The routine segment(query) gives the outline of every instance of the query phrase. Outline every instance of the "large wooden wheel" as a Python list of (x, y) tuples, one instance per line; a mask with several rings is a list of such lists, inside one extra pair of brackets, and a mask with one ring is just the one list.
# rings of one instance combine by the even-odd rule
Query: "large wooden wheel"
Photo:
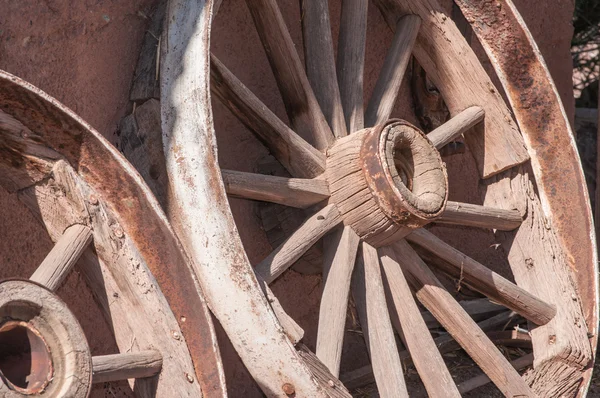
[[(209, 54), (210, 23), (221, 2), (170, 1), (160, 48), (160, 91), (165, 180), (162, 187), (148, 170), (148, 161), (137, 151), (131, 160), (166, 199), (163, 203), (188, 254), (211, 307), (246, 366), (265, 394), (272, 396), (320, 396), (348, 394), (338, 382), (348, 298), (353, 296), (372, 365), (340, 377), (349, 388), (374, 380), (382, 397), (407, 396), (402, 364), (412, 360), (430, 396), (458, 396), (490, 380), (507, 396), (584, 396), (595, 349), (597, 316), (596, 258), (590, 213), (570, 127), (555, 89), (536, 46), (512, 2), (457, 1), (490, 57), (512, 107), (511, 111), (457, 27), (436, 0), (380, 0), (375, 2), (395, 34), (370, 99), (363, 98), (368, 1), (346, 0), (342, 1), (338, 43), (333, 43), (327, 1), (301, 1), (303, 64), (275, 0), (250, 0), (246, 2), (276, 80), (290, 124), (280, 119), (216, 57)], [(323, 241), (323, 277), (316, 354), (326, 370), (304, 349), (294, 350), (303, 332), (281, 307), (267, 286), (293, 266), (313, 245)], [(272, 253), (251, 268), (224, 195), (304, 209), (309, 215)], [(210, 103), (211, 92), (263, 143), (286, 171), (288, 177), (219, 169)], [(393, 118), (392, 111), (413, 54), (441, 94), (452, 118), (426, 134), (408, 122)], [(515, 279), (511, 281), (453, 247), (428, 229), (435, 223), (492, 230)], [(478, 169), (478, 185), (483, 187), (480, 204), (449, 201), (449, 191), (466, 181), (448, 175), (440, 150), (463, 137)], [(456, 347), (455, 340), (487, 375), (456, 385), (440, 354)], [(442, 282), (439, 271), (490, 299), (474, 304), (458, 303)], [(522, 344), (534, 350), (511, 363), (493, 343)], [(496, 332), (521, 317), (531, 325), (508, 336)], [(145, 96), (132, 98), (138, 104), (159, 95), (153, 79)], [(432, 322), (450, 334), (434, 339), (428, 329)], [(472, 317), (481, 303), (492, 308), (476, 321)], [(399, 334), (406, 350), (400, 350), (393, 330)], [(151, 67), (136, 77), (156, 75)], [(523, 376), (515, 370), (532, 366)], [(142, 107), (157, 107), (155, 99)], [(421, 312), (418, 302), (429, 311)]]
[[(10, 279), (0, 282), (0, 396), (88, 397), (92, 384), (130, 379), (131, 388), (136, 395), (146, 397), (165, 396), (222, 396), (225, 391), (221, 362), (212, 321), (202, 295), (192, 275), (189, 264), (156, 201), (134, 170), (110, 144), (69, 110), (36, 88), (0, 70), (0, 184), (22, 202), (42, 224), (55, 244), (29, 280)], [(85, 279), (112, 330), (120, 352), (114, 355), (92, 356), (88, 342), (75, 316), (59, 296), (61, 284), (74, 267)], [(10, 260), (10, 256), (2, 256), (2, 262)]]

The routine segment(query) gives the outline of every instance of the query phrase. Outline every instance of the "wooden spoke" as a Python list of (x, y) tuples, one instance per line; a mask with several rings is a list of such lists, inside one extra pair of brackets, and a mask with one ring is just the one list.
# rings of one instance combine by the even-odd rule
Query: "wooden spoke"
[(444, 261), (432, 263), (437, 267), (456, 278), (460, 278), (467, 285), (497, 302), (511, 309), (537, 325), (543, 325), (549, 322), (556, 314), (556, 308), (552, 305), (548, 304), (469, 257), (444, 242), (428, 231), (423, 229), (419, 229), (407, 236), (407, 240), (422, 247)]
[(219, 61), (215, 56), (211, 54), (211, 90), (231, 112), (263, 142), (286, 169), (295, 177), (311, 178), (323, 174), (325, 167), (325, 156), (314, 148), (285, 124), (272, 112)]
[(258, 276), (258, 281), (280, 324), (290, 341), (295, 345), (304, 337), (304, 331), (295, 321), (283, 308), (277, 298), (273, 293), (266, 282), (259, 277)]
[(326, 181), (319, 179), (307, 179), (289, 178), (228, 170), (222, 169), (221, 173), (227, 194), (231, 196), (254, 200), (270, 202), (298, 208), (306, 208), (329, 198), (329, 189)]
[(324, 208), (309, 218), (292, 235), (266, 258), (255, 267), (255, 273), (260, 276), (268, 283), (272, 282), (293, 264), (311, 247), (324, 235), (341, 222), (341, 216), (335, 205), (329, 205)]
[(352, 291), (363, 333), (371, 359), (374, 377), (381, 397), (408, 397), (400, 359), (387, 307), (378, 254), (376, 249), (363, 241), (362, 246), (362, 256), (359, 256), (354, 272)]
[[(458, 388), (461, 394), (465, 394), (487, 384), (491, 382), (490, 378), (486, 374), (481, 374), (481, 375), (474, 377), (463, 382), (458, 385)], [(510, 362), (510, 363), (516, 370), (520, 370), (533, 365), (533, 359), (534, 361), (533, 353), (529, 353)]]
[(421, 379), (430, 397), (461, 397), (453, 380), (418, 308), (392, 248), (388, 247), (379, 248), (381, 262), (384, 272), (384, 285), (388, 295), (392, 300), (392, 308), (400, 323), (405, 343)]
[(439, 149), (446, 145), (464, 133), (483, 120), (485, 115), (484, 109), (478, 106), (473, 106), (464, 110), (439, 127), (427, 134), (427, 136), (431, 141), (435, 147)]
[[(492, 302), (485, 298), (463, 301), (458, 302), (461, 306), (473, 319), (477, 320), (483, 318), (487, 315), (505, 311), (505, 307)], [(440, 327), (440, 324), (430, 312), (426, 311), (421, 313), (421, 315), (429, 329)]]
[(33, 274), (29, 280), (39, 283), (54, 291), (60, 286), (83, 252), (92, 241), (92, 233), (89, 227), (80, 224), (76, 224), (67, 228), (63, 234), (58, 240), (53, 248)]
[[(373, 371), (371, 365), (367, 365), (342, 375), (341, 380), (351, 390), (370, 384), (374, 382)], [(486, 331), (492, 330), (499, 327), (509, 327), (513, 318), (515, 318), (516, 313), (510, 311), (509, 310), (476, 324), (481, 330)], [(441, 355), (460, 349), (460, 345), (456, 342), (450, 334), (434, 338), (434, 342)], [(411, 356), (408, 351), (402, 350), (399, 355), (405, 367), (411, 365)]]
[(348, 131), (353, 132), (360, 130), (364, 127), (363, 82), (363, 76), (365, 60), (366, 33), (367, 29), (368, 0), (343, 0), (342, 6), (337, 56), (337, 75), (343, 108)]
[(495, 208), (472, 204), (448, 201), (445, 209), (441, 216), (434, 221), (438, 223), (467, 226), (494, 229), (505, 231), (510, 231), (518, 228), (521, 224), (523, 219), (519, 211)]
[(99, 383), (140, 378), (151, 377), (159, 373), (162, 367), (162, 356), (160, 352), (152, 350), (137, 352), (98, 356), (93, 356), (92, 361), (93, 368), (92, 379), (93, 383)]
[(339, 372), (350, 285), (360, 239), (350, 227), (345, 226), (325, 237), (325, 246), (323, 280), (323, 291), (320, 306), (318, 331), (316, 349), (316, 355), (328, 368), (334, 376), (339, 377)]
[(316, 99), (292, 40), (278, 6), (276, 0), (247, 0), (246, 3), (252, 15), (257, 30), (264, 47), (277, 82), (291, 123), (295, 131), (302, 136), (315, 138), (313, 144), (320, 150), (325, 150), (333, 141), (333, 135)]
[(527, 384), (488, 338), (481, 331), (476, 324), (445, 289), (441, 283), (433, 273), (405, 241), (401, 240), (393, 245), (398, 260), (407, 274), (407, 278), (413, 287), (419, 300), (440, 322), (444, 327), (465, 350), (506, 396), (535, 396)]
[(367, 128), (382, 123), (388, 120), (396, 100), (407, 66), (412, 54), (412, 50), (418, 33), (421, 22), (420, 18), (415, 15), (406, 15), (397, 22), (395, 35), (390, 49), (388, 52), (365, 114), (365, 123)]
[(529, 156), (521, 136), (508, 108), (472, 49), (438, 0), (375, 0), (391, 28), (395, 28), (397, 19), (404, 14), (415, 14), (421, 16), (423, 26), (415, 44), (413, 54), (442, 95), (451, 114), (456, 115), (470, 106), (477, 105), (485, 109), (485, 123), (470, 134), (465, 135), (465, 140), (476, 161), (481, 177), (486, 178), (529, 160)]
[(301, 0), (302, 24), (303, 41), (307, 76), (324, 115), (336, 137), (346, 136), (347, 132), (336, 73), (328, 5), (328, 0)]

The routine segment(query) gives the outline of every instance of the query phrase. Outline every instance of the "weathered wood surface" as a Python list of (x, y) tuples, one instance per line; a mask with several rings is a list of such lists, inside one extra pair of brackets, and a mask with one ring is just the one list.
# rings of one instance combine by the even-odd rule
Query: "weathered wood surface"
[(293, 264), (311, 247), (322, 237), (342, 221), (340, 214), (335, 205), (329, 205), (324, 208), (310, 217), (283, 243), (271, 253), (255, 267), (256, 274), (263, 278), (267, 283), (271, 283)]
[(407, 15), (397, 20), (394, 38), (391, 46), (387, 54), (365, 113), (365, 126), (369, 127), (386, 122), (390, 117), (392, 111), (395, 104), (404, 75), (412, 55), (412, 50), (414, 46), (421, 23), (420, 17), (414, 15)]
[(535, 396), (527, 384), (488, 338), (481, 331), (477, 325), (458, 304), (433, 273), (414, 251), (406, 241), (402, 240), (393, 245), (397, 258), (401, 265), (419, 300), (466, 351), (469, 355), (503, 393), (508, 396), (533, 397)]
[(304, 331), (285, 311), (277, 298), (271, 290), (266, 282), (257, 277), (257, 279), (274, 313), (287, 336), (294, 345), (301, 341), (304, 336)]
[[(66, 227), (75, 224), (85, 224), (92, 228), (94, 251), (89, 247), (82, 255), (78, 269), (83, 275), (109, 323), (113, 327), (116, 343), (122, 352), (132, 349), (141, 351), (154, 348), (162, 350), (165, 359), (158, 383), (135, 382), (136, 391), (140, 391), (140, 396), (147, 397), (176, 394), (180, 396), (202, 396), (200, 383), (189, 383), (185, 375), (194, 376), (194, 367), (182, 332), (167, 302), (145, 262), (131, 240), (124, 232), (113, 213), (99, 199), (97, 195), (65, 161), (58, 161), (53, 169), (52, 178), (19, 192), (19, 199), (43, 222), (52, 240), (59, 240)], [(156, 316), (157, 309), (161, 314), (160, 318)]]
[(130, 379), (144, 378), (155, 376), (161, 371), (162, 365), (162, 356), (160, 352), (155, 350), (146, 350), (146, 351), (96, 356), (92, 358), (93, 371), (92, 372), (92, 383), (99, 383)]
[(329, 12), (329, 5), (327, 0), (301, 0), (302, 25), (303, 41), (307, 76), (321, 109), (335, 136), (340, 137), (347, 135), (346, 127), (336, 72)]
[(329, 370), (310, 349), (303, 344), (298, 344), (298, 352), (300, 356), (311, 370), (312, 373), (319, 382), (323, 385), (326, 390), (328, 398), (351, 398), (352, 396), (347, 389)]
[(441, 149), (441, 148), (468, 131), (483, 120), (485, 115), (484, 109), (478, 106), (472, 106), (462, 111), (443, 124), (427, 134), (428, 139), (429, 138), (436, 148)]
[(403, 371), (388, 311), (377, 250), (363, 241), (362, 246), (362, 254), (356, 264), (352, 284), (352, 291), (361, 326), (370, 356), (375, 379), (380, 397), (408, 397)]
[[(506, 307), (495, 303), (485, 298), (478, 299), (459, 301), (460, 306), (475, 320), (478, 321), (487, 316), (493, 314), (506, 311)], [(424, 310), (421, 315), (429, 329), (440, 327), (440, 324), (430, 312)]]
[(485, 122), (472, 130), (465, 139), (474, 157), (482, 177), (486, 178), (529, 160), (525, 145), (509, 110), (471, 48), (451, 18), (436, 0), (413, 1), (409, 0), (377, 0), (376, 3), (380, 8), (389, 25), (394, 29), (399, 17), (406, 14), (415, 14), (421, 17), (422, 25), (414, 47), (413, 53), (432, 81), (440, 91), (452, 115), (456, 115), (470, 106), (477, 105), (485, 110)]
[(537, 325), (544, 325), (551, 321), (556, 314), (557, 309), (552, 300), (543, 300), (530, 291), (522, 288), (508, 280), (444, 242), (425, 229), (418, 229), (407, 237), (408, 241), (422, 247), (436, 256), (442, 258), (445, 262), (436, 262), (432, 264), (461, 281), (473, 289), (485, 295), (491, 299), (511, 309)]
[(316, 204), (325, 200), (329, 197), (329, 189), (326, 181), (321, 179), (308, 179), (288, 178), (229, 170), (221, 169), (221, 174), (226, 191), (228, 195), (242, 198), (276, 203), (288, 206), (300, 208), (306, 208)]
[(520, 212), (516, 210), (508, 210), (500, 208), (495, 208), (459, 202), (448, 201), (442, 215), (434, 222), (445, 224), (459, 225), (507, 231), (511, 231), (519, 227), (522, 222), (522, 216)]
[(51, 250), (30, 278), (30, 280), (41, 284), (54, 291), (60, 286), (82, 254), (92, 240), (92, 233), (89, 227), (80, 224), (76, 224), (67, 228)]
[(453, 380), (418, 308), (406, 279), (396, 259), (396, 255), (391, 247), (381, 247), (379, 251), (383, 272), (383, 279), (389, 304), (399, 320), (404, 341), (429, 396), (442, 398), (451, 397), (460, 397), (457, 387)]
[[(483, 374), (467, 380), (459, 384), (458, 387), (461, 394), (465, 394), (487, 384), (491, 382), (490, 378), (487, 375)], [(510, 362), (513, 367), (517, 370), (522, 370), (522, 369), (533, 365), (534, 356), (532, 352), (516, 359)]]
[(247, 127), (268, 147), (273, 154), (289, 172), (292, 176), (307, 178), (316, 177), (324, 172), (325, 164), (325, 156), (314, 148), (306, 141), (292, 130), (284, 123), (227, 69), (215, 56), (211, 56), (211, 65), (210, 69), (211, 81), (211, 91)]
[[(220, 322), (241, 359), (264, 393), (270, 396), (286, 397), (284, 386), (292, 383), (296, 396), (323, 397), (328, 395), (301, 358), (278, 322), (262, 290), (246, 255), (228, 204), (226, 193), (220, 177), (210, 103), (209, 76), (209, 53), (211, 2), (204, 3), (191, 0), (170, 0), (167, 22), (162, 41), (169, 44), (161, 46), (161, 107), (164, 147), (171, 191), (168, 213), (178, 215), (170, 220), (191, 262), (192, 266), (212, 311)], [(206, 245), (207, 240), (216, 243)]]
[(326, 248), (323, 261), (323, 290), (320, 303), (318, 328), (316, 348), (316, 355), (328, 368), (333, 375), (339, 376), (344, 333), (351, 280), (359, 244), (359, 237), (349, 226), (343, 226), (335, 230), (324, 238)]
[(347, 128), (349, 133), (357, 131), (364, 127), (364, 119), (363, 88), (367, 23), (368, 5), (368, 0), (344, 0), (342, 4), (336, 68), (340, 94)]
[(309, 139), (319, 150), (323, 151), (332, 143), (334, 138), (311, 87), (303, 66), (280, 11), (276, 0), (247, 0), (246, 2), (263, 45), (279, 87), (293, 129), (304, 138)]

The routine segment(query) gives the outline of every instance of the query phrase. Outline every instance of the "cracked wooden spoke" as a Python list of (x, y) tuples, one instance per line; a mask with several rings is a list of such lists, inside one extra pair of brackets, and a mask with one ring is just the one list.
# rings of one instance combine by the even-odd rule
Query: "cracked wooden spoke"
[(325, 248), (323, 278), (323, 289), (320, 306), (316, 351), (316, 355), (329, 369), (334, 376), (338, 377), (339, 373), (347, 309), (351, 280), (359, 244), (359, 237), (350, 227), (346, 226), (333, 232), (324, 238)]
[(429, 138), (436, 148), (440, 149), (479, 123), (484, 120), (485, 113), (484, 109), (478, 106), (473, 106), (464, 110), (439, 127), (427, 134), (428, 139)]
[(346, 136), (347, 132), (336, 73), (328, 5), (328, 0), (301, 0), (302, 28), (306, 70), (307, 76), (319, 104), (328, 123), (336, 137)]
[(363, 88), (367, 23), (368, 5), (368, 0), (343, 0), (342, 6), (337, 56), (337, 76), (347, 129), (351, 133), (364, 128)]
[(247, 0), (246, 3), (252, 15), (254, 23), (264, 47), (284, 102), (288, 116), (295, 131), (305, 138), (309, 137), (313, 138), (313, 144), (320, 150), (325, 150), (333, 141), (334, 137), (320, 108), (317, 100), (311, 88), (303, 66), (277, 4), (276, 0)]
[(407, 15), (398, 20), (395, 35), (390, 49), (388, 52), (365, 114), (365, 126), (370, 127), (388, 121), (397, 97), (407, 66), (412, 54), (412, 50), (421, 24), (420, 18), (415, 15)]
[(341, 222), (341, 216), (335, 205), (329, 205), (324, 208), (309, 218), (283, 243), (255, 267), (255, 272), (259, 275), (268, 283), (272, 282), (299, 259), (303, 254), (328, 232)]
[(93, 372), (92, 370), (92, 383), (100, 383), (131, 379), (143, 378), (155, 376), (161, 371), (162, 365), (162, 356), (160, 352), (155, 350), (149, 350), (140, 352), (115, 354), (111, 355), (95, 356), (92, 359)]
[(84, 251), (92, 241), (92, 232), (88, 226), (76, 224), (67, 228), (58, 240), (53, 248), (33, 274), (30, 280), (41, 284), (53, 291), (59, 287), (67, 276)]
[(433, 262), (432, 264), (454, 277), (459, 279), (473, 289), (485, 295), (491, 299), (511, 309), (537, 325), (543, 325), (549, 322), (556, 314), (556, 308), (552, 305), (548, 304), (471, 258), (444, 242), (431, 233), (424, 229), (417, 229), (406, 238), (410, 242), (416, 244), (445, 261), (442, 262)]
[(401, 240), (393, 245), (399, 262), (407, 273), (407, 278), (413, 287), (419, 300), (440, 322), (443, 326), (465, 350), (506, 396), (525, 396), (530, 397), (535, 396), (527, 384), (494, 345), (490, 339), (486, 337), (476, 324), (460, 306), (428, 267), (405, 241)]
[(379, 251), (382, 267), (384, 271), (384, 284), (387, 294), (391, 299), (392, 309), (399, 320), (406, 345), (421, 379), (430, 397), (460, 397), (457, 387), (453, 380), (418, 308), (405, 277), (398, 263), (393, 249), (389, 247), (381, 247)]
[(363, 333), (371, 359), (373, 372), (379, 393), (382, 397), (408, 397), (400, 359), (387, 307), (378, 254), (376, 249), (364, 241), (362, 247), (362, 255), (357, 259), (352, 285), (352, 291)]
[(271, 111), (213, 55), (211, 55), (211, 90), (232, 113), (243, 123), (266, 145), (281, 164), (295, 177), (311, 178), (322, 174), (325, 168), (325, 156), (293, 131)]
[(221, 173), (227, 194), (234, 197), (270, 202), (298, 208), (306, 208), (321, 202), (329, 197), (329, 189), (325, 180), (319, 179), (302, 179), (281, 177), (221, 169)]
[(519, 211), (495, 208), (467, 203), (448, 201), (445, 209), (439, 218), (435, 220), (436, 223), (449, 224), (501, 230), (504, 231), (510, 231), (519, 227), (522, 222), (522, 217)]

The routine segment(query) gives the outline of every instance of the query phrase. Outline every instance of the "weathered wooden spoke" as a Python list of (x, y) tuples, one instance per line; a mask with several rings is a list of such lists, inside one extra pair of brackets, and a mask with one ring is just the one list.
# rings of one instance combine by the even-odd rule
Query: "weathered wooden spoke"
[(313, 245), (322, 237), (342, 221), (338, 210), (335, 205), (329, 205), (312, 216), (295, 232), (266, 258), (255, 267), (255, 272), (263, 278), (267, 283), (271, 283), (294, 263)]
[(68, 227), (52, 249), (29, 280), (42, 284), (51, 290), (56, 290), (64, 280), (83, 252), (92, 240), (92, 234), (90, 228), (84, 225), (79, 224)]
[(407, 277), (414, 289), (419, 300), (440, 322), (444, 327), (465, 350), (490, 378), (503, 393), (508, 396), (534, 396), (527, 384), (488, 338), (483, 335), (475, 322), (468, 316), (414, 251), (405, 241), (398, 241), (394, 245), (398, 260), (407, 273)]
[(317, 100), (312, 90), (303, 66), (277, 4), (276, 0), (250, 0), (246, 3), (252, 15), (255, 25), (268, 57), (280, 90), (289, 117), (294, 130), (304, 137), (311, 137), (315, 146), (321, 150), (325, 150), (333, 141), (334, 137), (320, 108)]
[(320, 106), (335, 136), (340, 137), (347, 135), (347, 131), (336, 73), (330, 22), (328, 1), (302, 0), (301, 5), (303, 41), (307, 76)]
[(466, 132), (484, 119), (485, 113), (484, 109), (478, 106), (473, 106), (464, 110), (439, 127), (427, 134), (427, 137), (431, 140), (435, 147), (439, 149), (446, 145)]
[(289, 178), (228, 170), (222, 169), (221, 173), (227, 194), (230, 196), (275, 203), (298, 208), (306, 208), (316, 204), (325, 200), (329, 197), (329, 190), (326, 181), (322, 179), (307, 179)]
[(293, 176), (309, 178), (318, 176), (323, 173), (325, 160), (324, 156), (293, 131), (274, 114), (219, 61), (215, 56), (211, 56), (211, 90), (250, 130), (254, 132), (280, 162)]
[(401, 327), (401, 331), (413, 361), (429, 395), (433, 397), (461, 397), (453, 380), (418, 308), (392, 248), (388, 247), (379, 248), (384, 275), (384, 284), (386, 288), (386, 294), (391, 298), (394, 315), (398, 317)]
[(339, 87), (347, 128), (350, 133), (360, 130), (364, 127), (363, 82), (363, 76), (365, 61), (365, 54), (368, 6), (368, 0), (345, 0), (342, 4), (342, 9), (338, 44), (337, 67), (337, 75)]
[(145, 378), (154, 376), (158, 374), (162, 367), (162, 356), (160, 352), (153, 350), (119, 354), (96, 356), (92, 357), (92, 383), (99, 383), (130, 379)]
[(407, 237), (408, 241), (422, 247), (445, 261), (433, 264), (439, 267), (445, 272), (459, 279), (467, 285), (485, 295), (491, 299), (511, 309), (537, 325), (543, 325), (549, 322), (556, 314), (555, 306), (548, 304), (469, 257), (447, 244), (425, 229), (418, 229)]
[(519, 211), (494, 208), (484, 206), (458, 202), (448, 201), (445, 210), (436, 221), (437, 223), (477, 227), (482, 228), (495, 229), (503, 231), (510, 231), (519, 227), (522, 222), (522, 216)]
[[(458, 385), (458, 388), (461, 394), (465, 394), (489, 383), (492, 381), (487, 375), (483, 374), (482, 375), (476, 376), (463, 382)], [(517, 370), (521, 370), (528, 367), (532, 366), (534, 361), (533, 353), (529, 353), (510, 362), (511, 365)]]
[(374, 376), (380, 395), (386, 397), (408, 397), (401, 363), (387, 307), (379, 259), (376, 249), (367, 243), (363, 242), (362, 247), (362, 254), (357, 262), (353, 279), (352, 291), (364, 336), (371, 359)]
[(370, 127), (385, 122), (389, 119), (399, 91), (407, 66), (412, 54), (412, 50), (421, 24), (420, 18), (415, 15), (407, 15), (398, 20), (394, 38), (392, 45), (387, 55), (374, 90), (365, 113), (365, 126)]

